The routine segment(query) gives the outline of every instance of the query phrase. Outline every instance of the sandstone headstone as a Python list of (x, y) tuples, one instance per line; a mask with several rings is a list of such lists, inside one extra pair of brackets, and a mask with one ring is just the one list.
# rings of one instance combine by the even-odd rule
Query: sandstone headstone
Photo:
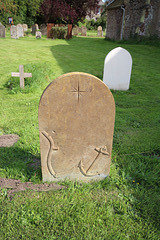
[(82, 29), (81, 35), (83, 36), (86, 36), (87, 30), (88, 29), (84, 26), (82, 26), (81, 30)]
[(102, 179), (108, 176), (110, 168), (113, 135), (115, 114), (115, 105), (113, 97), (107, 86), (100, 80), (98, 78), (86, 73), (70, 73), (61, 76), (53, 81), (44, 91), (41, 97), (39, 105), (39, 127), (40, 137), (41, 161), (43, 181), (58, 181), (66, 178), (86, 181)]
[(77, 36), (79, 32), (79, 31), (78, 27), (74, 27), (72, 31), (72, 34), (75, 36)]
[(39, 30), (39, 28), (38, 24), (35, 24), (36, 30)]
[(34, 36), (36, 33), (36, 29), (37, 31), (36, 26), (34, 23), (31, 28), (32, 29), (31, 32)]
[(41, 24), (40, 26), (40, 30), (42, 34), (43, 35), (47, 35), (47, 28), (46, 24)]
[(3, 26), (0, 22), (0, 38), (5, 38), (5, 26)]
[(18, 37), (24, 37), (24, 30), (22, 24), (17, 24), (17, 31)]
[(78, 33), (82, 33), (82, 28), (80, 27), (78, 27)]
[(11, 37), (11, 38), (16, 39), (20, 38), (19, 37), (17, 31), (17, 26), (13, 25), (12, 25), (10, 29)]
[(129, 52), (126, 50), (120, 47), (118, 47), (109, 52), (105, 59), (104, 65), (103, 82), (110, 88), (108, 89), (119, 90), (127, 90), (129, 89), (130, 81), (132, 66), (132, 58)]
[(24, 32), (28, 31), (28, 25), (26, 24), (21, 25), (23, 26), (23, 28)]
[(98, 29), (97, 36), (99, 37), (103, 37), (103, 33), (102, 26), (98, 26), (98, 27), (97, 31)]
[(41, 34), (42, 36), (41, 32), (37, 31), (36, 34), (36, 38), (41, 38)]

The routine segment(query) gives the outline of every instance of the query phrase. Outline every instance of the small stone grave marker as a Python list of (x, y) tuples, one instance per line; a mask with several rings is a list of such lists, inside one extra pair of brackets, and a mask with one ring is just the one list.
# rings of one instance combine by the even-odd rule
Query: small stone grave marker
[(84, 26), (82, 26), (81, 30), (82, 29), (81, 35), (83, 36), (86, 36), (87, 30), (88, 29)]
[(36, 31), (40, 29), (39, 28), (38, 24), (35, 24), (36, 30)]
[(43, 35), (47, 35), (47, 28), (46, 24), (41, 24), (40, 26), (40, 30), (42, 34)]
[(18, 37), (24, 37), (24, 30), (22, 24), (17, 24), (17, 31)]
[(0, 38), (5, 38), (5, 26), (3, 26), (0, 22)]
[(11, 37), (11, 38), (16, 39), (20, 38), (19, 37), (17, 31), (17, 26), (13, 25), (12, 25), (10, 29)]
[(59, 77), (55, 80), (46, 88), (41, 97), (39, 105), (39, 125), (40, 139), (41, 161), (43, 181), (58, 181), (66, 178), (86, 181), (103, 179), (109, 175), (111, 156), (115, 114), (115, 104), (112, 94), (106, 85), (98, 78), (92, 75), (84, 73), (69, 73)]
[(28, 25), (26, 24), (21, 25), (23, 26), (23, 28), (24, 32), (28, 31)]
[(41, 38), (41, 34), (42, 36), (41, 32), (37, 31), (36, 34), (36, 38)]
[(23, 88), (24, 88), (24, 78), (31, 77), (32, 77), (32, 73), (24, 73), (24, 66), (23, 65), (19, 65), (19, 72), (12, 72), (11, 75), (13, 77), (20, 77), (20, 87)]
[(99, 37), (103, 37), (103, 33), (102, 26), (98, 26), (98, 27), (97, 31), (98, 29), (97, 36)]
[(74, 36), (77, 36), (79, 32), (79, 28), (77, 26), (73, 28), (72, 33)]
[(34, 25), (33, 23), (31, 32), (34, 36), (36, 33), (36, 29), (37, 31), (36, 27), (35, 23)]
[(127, 90), (129, 89), (130, 81), (132, 66), (132, 58), (129, 52), (126, 50), (120, 47), (118, 47), (109, 52), (105, 59), (104, 65), (103, 82), (110, 88), (108, 89), (119, 90)]

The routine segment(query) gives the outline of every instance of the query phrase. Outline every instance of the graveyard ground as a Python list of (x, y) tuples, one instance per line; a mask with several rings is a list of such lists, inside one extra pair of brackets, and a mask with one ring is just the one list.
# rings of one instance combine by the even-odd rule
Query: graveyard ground
[[(24, 182), (30, 181), (37, 185), (42, 183), (40, 164), (40, 153), (38, 123), (38, 105), (42, 92), (49, 83), (61, 74), (74, 71), (90, 73), (102, 79), (103, 65), (106, 54), (115, 47), (121, 46), (129, 51), (133, 59), (133, 66), (130, 87), (130, 91), (112, 91), (116, 106), (116, 115), (110, 176), (102, 181), (87, 184), (67, 181), (59, 183), (66, 188), (49, 191), (35, 191), (31, 190), (21, 191), (10, 196), (10, 187), (0, 189), (0, 239), (44, 239), (48, 240), (57, 239), (75, 239), (140, 240), (144, 239), (153, 240), (160, 240), (160, 128), (160, 73), (159, 69), (160, 55), (160, 48), (155, 46), (142, 44), (128, 44), (106, 41), (102, 38), (80, 37), (75, 37), (69, 41), (61, 40), (36, 39), (29, 35), (17, 40), (11, 39), (8, 31), (6, 38), (0, 40), (0, 135), (7, 134), (16, 134), (21, 138), (13, 147), (0, 147), (0, 177), (20, 180)], [(25, 72), (31, 72), (33, 77), (25, 79), (25, 89), (19, 89), (19, 79), (11, 76), (11, 72), (18, 72), (19, 64), (23, 64)]]

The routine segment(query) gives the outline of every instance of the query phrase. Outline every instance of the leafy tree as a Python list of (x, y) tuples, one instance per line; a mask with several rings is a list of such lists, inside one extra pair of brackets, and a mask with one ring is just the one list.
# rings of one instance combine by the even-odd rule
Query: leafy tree
[(16, 14), (17, 7), (14, 0), (0, 0), (0, 22), (4, 24), (4, 25), (8, 24), (8, 17), (12, 17), (11, 16)]
[(40, 9), (46, 23), (48, 22), (61, 23), (70, 23), (75, 24), (79, 21), (83, 20), (84, 19), (86, 15), (90, 15), (92, 10), (93, 11), (95, 12), (98, 6), (98, 4), (99, 0), (44, 0), (42, 4)]
[(38, 18), (40, 6), (43, 0), (0, 0), (0, 22), (1, 22), (6, 25), (8, 24), (8, 17), (13, 17), (14, 23), (14, 24), (21, 23), (26, 23), (29, 25), (36, 22), (37, 16)]

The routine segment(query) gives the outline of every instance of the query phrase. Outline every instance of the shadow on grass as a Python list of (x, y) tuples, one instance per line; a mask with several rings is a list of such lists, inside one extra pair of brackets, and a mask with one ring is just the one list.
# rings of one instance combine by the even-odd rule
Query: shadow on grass
[(1, 147), (0, 150), (0, 157), (1, 155), (0, 163), (0, 167), (1, 177), (4, 177), (18, 179), (22, 181), (32, 181), (36, 183), (42, 180), (40, 164), (40, 159), (33, 155), (28, 152), (30, 151), (25, 150), (25, 151), (17, 147), (12, 146), (14, 147)]
[[(103, 72), (104, 60), (107, 53), (113, 48), (113, 44), (106, 44), (106, 42), (104, 39), (84, 37), (73, 37), (72, 39), (68, 40), (64, 40), (64, 43), (68, 43), (66, 44), (55, 45), (50, 48), (50, 49), (54, 57), (63, 71), (63, 73), (74, 72), (82, 72), (89, 73), (100, 78), (101, 80), (103, 77)], [(104, 51), (104, 44), (106, 49), (104, 53)]]

